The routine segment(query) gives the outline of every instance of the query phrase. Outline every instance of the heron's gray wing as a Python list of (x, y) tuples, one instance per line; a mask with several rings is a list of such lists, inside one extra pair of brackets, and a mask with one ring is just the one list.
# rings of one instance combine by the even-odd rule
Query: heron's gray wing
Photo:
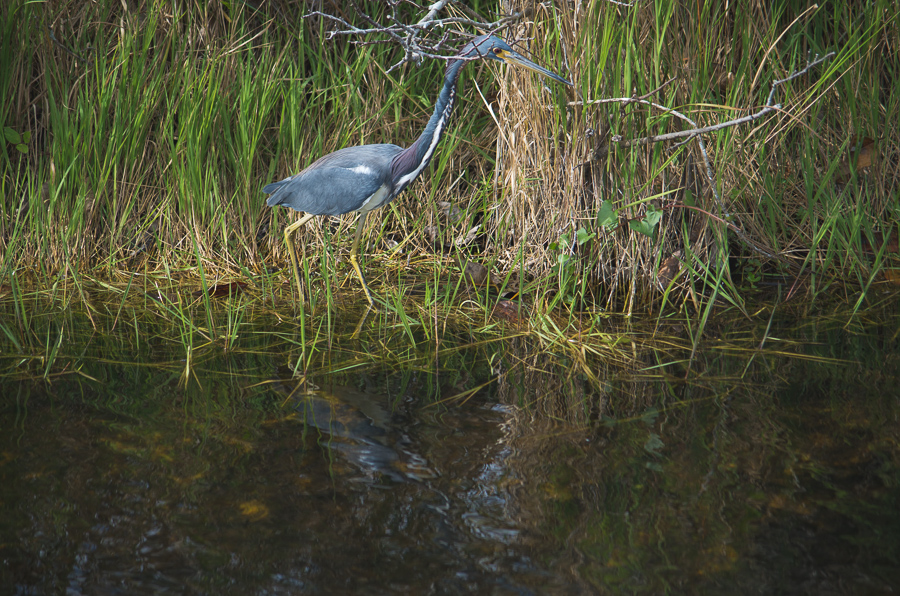
[(346, 148), (324, 156), (298, 174), (265, 186), (263, 191), (271, 194), (267, 201), (268, 206), (282, 205), (307, 213), (319, 215), (338, 215), (358, 210), (376, 193), (389, 193), (392, 185), (390, 161), (402, 149), (394, 145), (380, 144)]

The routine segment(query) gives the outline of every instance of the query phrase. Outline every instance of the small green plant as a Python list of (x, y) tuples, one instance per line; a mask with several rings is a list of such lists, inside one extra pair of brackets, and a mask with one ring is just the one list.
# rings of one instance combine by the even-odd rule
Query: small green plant
[(16, 150), (23, 154), (28, 154), (28, 144), (31, 138), (31, 131), (26, 131), (20, 134), (12, 128), (8, 127), (4, 127), (4, 137), (7, 143), (12, 144)]
[(652, 205), (647, 205), (647, 210), (643, 219), (639, 220), (632, 220), (628, 221), (630, 229), (646, 236), (655, 241), (657, 227), (662, 217), (662, 211), (656, 208)]
[(568, 233), (561, 234), (558, 241), (551, 243), (549, 247), (551, 251), (557, 253), (555, 261), (551, 271), (558, 280), (559, 288), (558, 299), (554, 300), (554, 304), (561, 298), (564, 303), (570, 305), (574, 303), (578, 290), (579, 282), (583, 276), (577, 275), (576, 264), (573, 253), (576, 247), (581, 247), (595, 239), (597, 235), (583, 228), (579, 228), (575, 233), (574, 242)]
[(758, 289), (758, 285), (762, 278), (762, 272), (763, 264), (760, 258), (750, 257), (744, 266), (744, 278), (747, 284), (753, 289)]
[(613, 206), (611, 201), (606, 200), (602, 202), (597, 214), (597, 222), (599, 226), (608, 229), (614, 228), (618, 223), (619, 212)]

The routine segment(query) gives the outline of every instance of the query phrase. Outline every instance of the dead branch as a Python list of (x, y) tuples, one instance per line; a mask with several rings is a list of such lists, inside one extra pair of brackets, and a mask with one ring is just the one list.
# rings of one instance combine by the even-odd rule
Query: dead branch
[(340, 28), (328, 32), (325, 38), (329, 40), (337, 36), (357, 36), (386, 35), (386, 39), (366, 40), (352, 42), (363, 45), (383, 43), (396, 43), (404, 49), (404, 56), (386, 71), (390, 72), (408, 62), (418, 65), (425, 59), (447, 60), (456, 59), (454, 55), (441, 54), (451, 38), (456, 41), (465, 34), (453, 30), (453, 38), (448, 32), (438, 39), (419, 36), (430, 29), (443, 29), (451, 25), (459, 25), (494, 32), (521, 20), (524, 16), (524, 12), (515, 12), (494, 21), (477, 20), (476, 18), (454, 17), (436, 18), (439, 12), (444, 9), (449, 0), (439, 0), (428, 7), (428, 11), (423, 18), (413, 25), (404, 24), (397, 16), (397, 8), (399, 1), (389, 1), (391, 13), (387, 18), (394, 23), (386, 26), (365, 14), (354, 2), (350, 2), (358, 14), (372, 26), (365, 28), (360, 28), (339, 17), (319, 11), (313, 11), (303, 16), (304, 19), (318, 16), (336, 23)]
[(771, 113), (782, 109), (782, 105), (772, 103), (777, 87), (805, 74), (812, 68), (833, 57), (836, 52), (831, 52), (823, 57), (817, 57), (804, 68), (784, 78), (773, 82), (766, 104), (758, 112), (739, 118), (704, 127), (698, 127), (693, 120), (675, 110), (647, 100), (642, 97), (636, 97), (616, 98), (569, 102), (568, 106), (614, 103), (626, 104), (635, 103), (647, 105), (671, 114), (689, 123), (693, 128), (680, 131), (628, 140), (623, 140), (621, 136), (613, 136), (611, 140), (624, 148), (683, 138), (691, 138), (702, 134), (748, 123), (759, 119)]

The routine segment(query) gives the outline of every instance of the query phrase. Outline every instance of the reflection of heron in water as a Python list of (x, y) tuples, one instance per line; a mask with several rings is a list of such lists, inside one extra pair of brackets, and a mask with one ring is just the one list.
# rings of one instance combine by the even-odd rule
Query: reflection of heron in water
[[(353, 521), (337, 520), (334, 527), (346, 527), (348, 523), (374, 533), (383, 532), (381, 540), (392, 549), (397, 543), (392, 531), (414, 525), (430, 536), (426, 544), (417, 544), (417, 551), (427, 550), (432, 560), (455, 561), (459, 567), (467, 569), (466, 578), (481, 575), (469, 554), (481, 544), (510, 544), (519, 538), (517, 522), (507, 519), (504, 505), (506, 498), (491, 488), (501, 486), (508, 469), (502, 461), (504, 449), (490, 449), (495, 453), (481, 465), (473, 466), (474, 476), (454, 476), (442, 479), (416, 451), (418, 440), (409, 437), (404, 429), (404, 417), (395, 417), (383, 397), (344, 387), (329, 387), (329, 391), (303, 393), (296, 381), (277, 380), (272, 386), (287, 397), (298, 418), (304, 422), (304, 432), (319, 432), (319, 444), (328, 448), (333, 457), (345, 461), (361, 472), (335, 478), (335, 491), (346, 495), (347, 483), (362, 482), (388, 489), (372, 496), (365, 495), (353, 500), (346, 511)], [(382, 511), (405, 508), (400, 518), (383, 519)], [(451, 591), (465, 593), (468, 581), (461, 580)], [(441, 490), (442, 483), (450, 486), (454, 492), (448, 494)], [(479, 451), (473, 458), (482, 458), (484, 453)]]
[(304, 423), (329, 437), (319, 443), (340, 453), (355, 467), (359, 469), (372, 481), (387, 478), (394, 482), (421, 481), (433, 477), (434, 473), (427, 465), (423, 457), (408, 450), (408, 440), (392, 426), (390, 415), (372, 396), (346, 387), (337, 387), (328, 392), (321, 391), (294, 396), (297, 412)]

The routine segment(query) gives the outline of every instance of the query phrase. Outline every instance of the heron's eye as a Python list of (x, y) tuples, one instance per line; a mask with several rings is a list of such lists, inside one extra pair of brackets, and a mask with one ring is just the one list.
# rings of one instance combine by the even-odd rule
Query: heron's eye
[(499, 48), (493, 48), (493, 50), (492, 50), (494, 54), (499, 56), (501, 54), (502, 50)]

